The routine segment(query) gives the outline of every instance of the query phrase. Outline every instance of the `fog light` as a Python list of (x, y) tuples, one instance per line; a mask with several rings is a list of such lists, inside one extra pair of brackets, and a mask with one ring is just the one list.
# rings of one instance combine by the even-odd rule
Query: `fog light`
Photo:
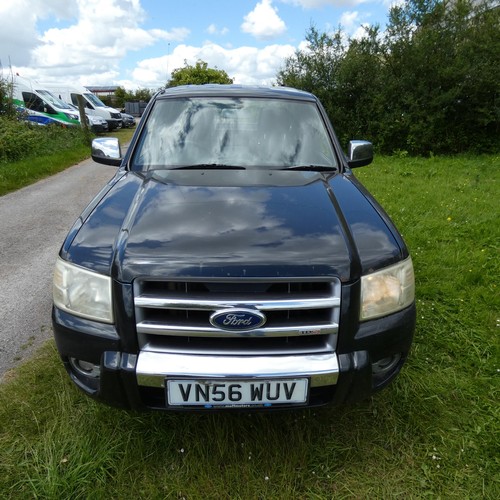
[(377, 361), (372, 364), (372, 372), (374, 376), (382, 377), (390, 372), (397, 366), (400, 361), (402, 356), (400, 352), (391, 356), (381, 359)]
[(95, 378), (99, 378), (100, 374), (100, 366), (83, 360), (79, 360), (74, 358), (69, 358), (69, 362), (73, 369), (78, 373), (87, 377)]

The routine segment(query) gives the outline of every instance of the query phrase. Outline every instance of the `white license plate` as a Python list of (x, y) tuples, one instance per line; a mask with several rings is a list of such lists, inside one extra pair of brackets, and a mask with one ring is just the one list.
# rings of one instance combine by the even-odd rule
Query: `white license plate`
[(212, 380), (174, 379), (166, 381), (167, 399), (169, 406), (218, 407), (229, 407), (272, 406), (280, 404), (305, 404), (308, 399), (308, 379), (303, 377), (298, 379), (244, 380)]

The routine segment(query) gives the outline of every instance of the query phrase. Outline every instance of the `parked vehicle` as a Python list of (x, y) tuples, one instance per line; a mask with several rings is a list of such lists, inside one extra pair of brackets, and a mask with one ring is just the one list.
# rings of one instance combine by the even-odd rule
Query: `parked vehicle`
[(279, 409), (343, 403), (366, 398), (392, 381), (402, 368), (411, 346), (416, 316), (412, 260), (404, 241), (386, 213), (355, 177), (351, 170), (371, 163), (373, 154), (370, 142), (351, 141), (347, 157), (342, 151), (322, 105), (312, 94), (291, 89), (214, 85), (162, 89), (149, 103), (125, 156), (121, 157), (118, 139), (102, 138), (93, 140), (93, 160), (120, 167), (111, 181), (106, 185), (75, 222), (61, 248), (54, 275), (53, 327), (58, 351), (73, 382), (88, 395), (106, 403), (124, 408), (211, 411), (221, 409)]
[(109, 130), (108, 122), (105, 119), (98, 115), (90, 114), (86, 114), (86, 116), (88, 120), (89, 125), (92, 131), (96, 133), (101, 133), (108, 132)]
[[(85, 107), (85, 112), (88, 126), (90, 127), (91, 131), (95, 133), (99, 133), (108, 132), (109, 129), (107, 121), (99, 115), (95, 113), (96, 112)], [(70, 107), (75, 110), (75, 112), (79, 114), (79, 110), (75, 105), (69, 104)]]
[(79, 115), (68, 104), (54, 96), (50, 91), (37, 81), (27, 79), (16, 75), (13, 79), (13, 102), (21, 116), (31, 122), (43, 125), (54, 124), (64, 126), (70, 126), (79, 125)]
[(99, 115), (107, 121), (109, 130), (111, 131), (121, 127), (122, 120), (120, 112), (113, 108), (105, 105), (98, 97), (83, 86), (60, 84), (56, 84), (46, 83), (45, 85), (57, 96), (64, 101), (78, 107), (78, 96), (80, 95), (84, 98), (85, 104), (85, 108), (90, 110)]
[(125, 128), (131, 128), (135, 127), (136, 124), (135, 119), (132, 115), (121, 112), (122, 120), (122, 127)]

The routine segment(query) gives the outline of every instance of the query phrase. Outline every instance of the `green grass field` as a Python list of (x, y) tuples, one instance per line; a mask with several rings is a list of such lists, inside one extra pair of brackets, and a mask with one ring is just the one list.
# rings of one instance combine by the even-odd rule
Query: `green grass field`
[[(34, 155), (22, 160), (8, 163), (0, 163), (0, 196), (34, 183), (44, 178), (62, 171), (71, 166), (91, 156), (90, 147), (82, 145), (75, 145), (68, 149), (55, 150), (52, 154)], [(135, 129), (120, 129), (103, 135), (118, 137), (123, 145), (129, 142)]]
[(500, 240), (499, 205), (500, 156), (417, 159), (382, 158), (355, 173), (393, 217), (412, 251), (417, 281), (418, 324), (412, 354), (397, 381), (370, 401), (351, 406), (272, 414), (212, 414), (206, 415), (126, 412), (102, 406), (80, 394), (65, 375), (52, 341), (34, 359), (9, 375), (0, 387), (0, 497), (4, 498), (245, 498), (321, 499), (328, 498), (378, 499), (404, 496), (408, 498), (500, 498), (499, 337), (500, 330), (499, 257)]

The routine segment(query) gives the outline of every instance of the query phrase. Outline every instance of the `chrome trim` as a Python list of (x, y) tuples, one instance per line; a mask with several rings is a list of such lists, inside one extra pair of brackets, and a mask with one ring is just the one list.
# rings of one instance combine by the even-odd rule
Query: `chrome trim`
[(260, 379), (298, 377), (310, 377), (311, 387), (316, 387), (336, 384), (338, 379), (339, 371), (338, 359), (336, 353), (298, 355), (292, 356), (244, 356), (190, 355), (141, 351), (138, 357), (136, 372), (137, 381), (140, 386), (159, 387), (164, 389), (166, 378), (190, 377), (211, 379), (218, 378)]
[(270, 337), (314, 335), (328, 335), (337, 333), (338, 329), (338, 323), (332, 323), (324, 325), (320, 325), (316, 324), (312, 325), (288, 326), (284, 327), (267, 327), (250, 330), (234, 331), (223, 330), (211, 327), (195, 326), (168, 325), (157, 323), (150, 321), (142, 321), (137, 324), (137, 332), (142, 334), (161, 335), (183, 336), (200, 337), (219, 337), (219, 338), (248, 336), (249, 337)]
[(226, 308), (237, 307), (255, 308), (262, 311), (275, 310), (302, 309), (312, 309), (331, 308), (340, 306), (340, 298), (333, 297), (315, 298), (309, 298), (289, 300), (284, 299), (270, 300), (232, 300), (224, 298), (213, 300), (190, 298), (189, 300), (155, 296), (147, 294), (143, 294), (135, 297), (135, 305), (138, 307), (144, 307), (164, 309), (195, 310), (214, 310)]
[[(286, 342), (282, 345), (268, 345), (273, 342), (273, 337), (266, 337), (272, 342), (262, 342), (259, 347), (253, 346), (250, 348), (245, 346), (245, 340), (252, 340), (252, 337), (248, 337), (237, 339), (230, 337), (223, 339), (219, 337), (217, 342), (211, 342), (207, 346), (205, 342), (201, 347), (193, 338), (188, 338), (187, 342), (178, 343), (174, 342), (163, 342), (166, 338), (170, 340), (176, 337), (150, 336), (147, 341), (142, 347), (142, 351), (146, 351), (158, 353), (168, 353), (196, 355), (235, 356), (267, 356), (288, 355), (321, 354), (334, 352), (336, 340), (336, 335), (330, 335), (328, 336), (318, 336), (319, 342), (308, 345), (301, 344), (291, 347)], [(243, 340), (238, 345), (226, 344), (226, 342), (233, 340)], [(287, 337), (279, 337), (278, 339), (285, 338)], [(180, 337), (184, 339), (187, 337)]]
[(93, 139), (91, 147), (91, 153), (93, 156), (100, 157), (116, 159), (121, 159), (122, 156), (121, 151), (120, 144), (117, 138), (109, 137), (101, 137)]
[(373, 146), (371, 142), (359, 140), (350, 140), (348, 148), (348, 163), (351, 168), (359, 167), (370, 164), (373, 160)]
[[(213, 340), (213, 347), (217, 346), (220, 355), (236, 347), (229, 344), (233, 341), (240, 342), (237, 348), (238, 352), (246, 340), (252, 340), (251, 351), (262, 349), (272, 355), (298, 353), (301, 345), (305, 348), (304, 354), (310, 353), (310, 337), (323, 337), (326, 349), (313, 352), (329, 352), (335, 350), (340, 317), (341, 283), (338, 278), (322, 278), (253, 279), (248, 281), (242, 278), (234, 279), (194, 280), (195, 284), (190, 281), (166, 278), (161, 280), (134, 280), (134, 299), (136, 327), (140, 349), (153, 343), (170, 352), (170, 348), (177, 349), (176, 337), (188, 343), (189, 351), (202, 351), (201, 345), (207, 349), (207, 339)], [(210, 323), (210, 316), (231, 309), (248, 309), (266, 315), (266, 324), (240, 331), (225, 329)], [(284, 339), (281, 346), (271, 343), (265, 348), (266, 341), (273, 338)], [(259, 287), (245, 286), (262, 282), (262, 294)], [(274, 284), (282, 284), (273, 291), (267, 292)], [(289, 347), (286, 338), (293, 339)]]

